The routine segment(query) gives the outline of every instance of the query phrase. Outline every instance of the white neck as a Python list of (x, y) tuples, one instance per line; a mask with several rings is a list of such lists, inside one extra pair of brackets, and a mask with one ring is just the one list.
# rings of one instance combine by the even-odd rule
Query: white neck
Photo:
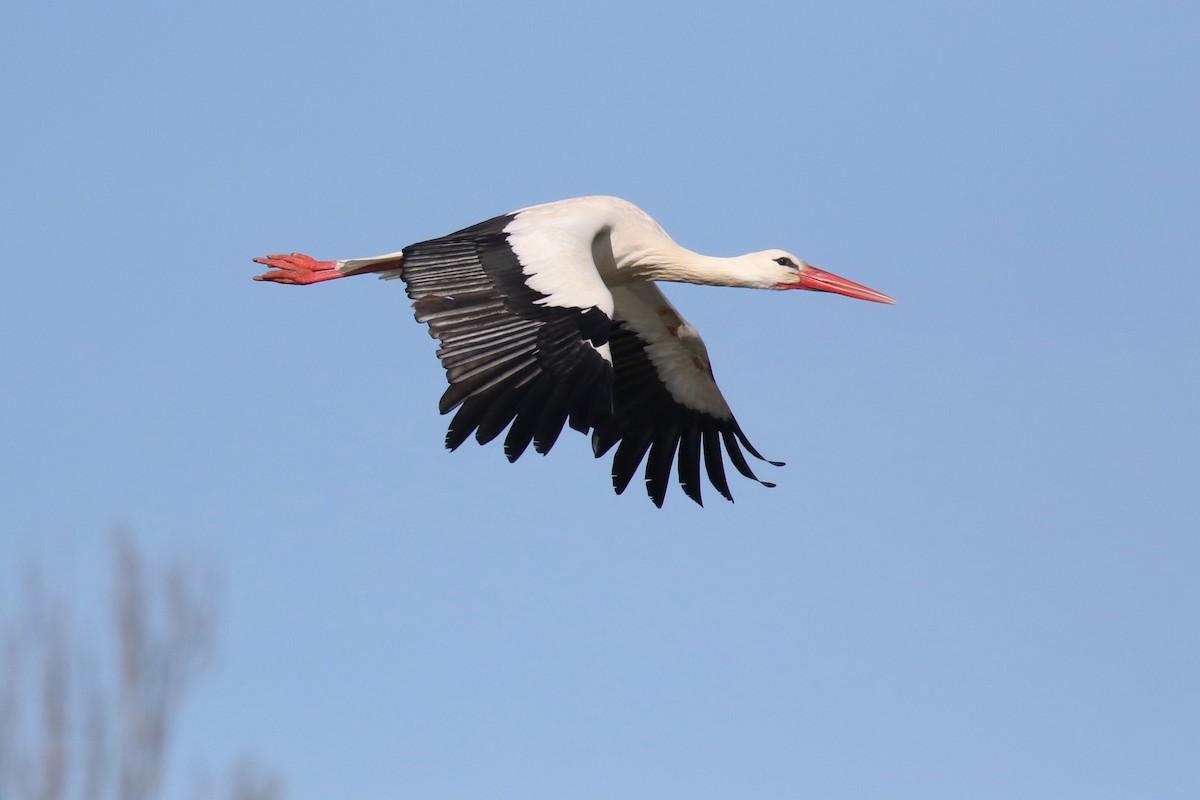
[(758, 270), (748, 255), (724, 258), (702, 255), (672, 243), (668, 246), (660, 245), (654, 248), (628, 254), (620, 263), (621, 271), (627, 271), (632, 278), (643, 280), (684, 282), (692, 284), (760, 288), (773, 285), (773, 281), (757, 274)]

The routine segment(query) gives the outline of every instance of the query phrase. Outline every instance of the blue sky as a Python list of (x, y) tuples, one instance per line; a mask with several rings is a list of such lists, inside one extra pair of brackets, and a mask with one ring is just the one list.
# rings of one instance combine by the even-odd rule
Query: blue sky
[[(0, 83), (6, 114), (0, 172), (5, 278), (1, 291), (0, 602), (12, 607), (19, 560), (40, 553), (80, 608), (94, 607), (112, 525), (130, 525), (153, 554), (190, 553), (219, 565), (225, 584), (218, 659), (184, 711), (170, 786), (183, 797), (194, 774), (248, 752), (286, 777), (289, 797), (1185, 798), (1200, 795), (1200, 499), (1200, 332), (1195, 305), (1200, 289), (1199, 9), (1189, 3), (746, 3), (682, 7), (515, 1), (507, 4), (300, 6), (291, 3), (5, 7)], [(752, 441), (787, 467), (764, 474), (778, 489), (735, 483), (736, 503), (694, 507), (675, 486), (661, 512), (634, 491), (617, 498), (582, 436), (565, 433), (550, 456), (506, 464), (498, 445), (442, 452), (441, 368), (399, 285), (365, 278), (303, 288), (253, 284), (252, 256), (294, 250), (335, 259), (384, 253), (532, 203), (597, 192), (624, 196), (651, 212), (682, 245), (721, 256), (776, 246), (899, 299), (894, 308), (823, 295), (669, 286), (668, 293), (706, 339), (721, 386)]]

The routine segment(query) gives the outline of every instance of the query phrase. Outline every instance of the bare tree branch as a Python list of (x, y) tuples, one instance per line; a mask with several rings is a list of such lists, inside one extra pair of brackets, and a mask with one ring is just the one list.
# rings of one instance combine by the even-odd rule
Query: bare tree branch
[(81, 680), (85, 685), (84, 700), (87, 704), (84, 721), (83, 740), (82, 744), (84, 755), (80, 792), (81, 800), (102, 800), (105, 781), (108, 775), (107, 766), (109, 732), (105, 706), (102, 694), (93, 680), (95, 673), (84, 668)]
[[(177, 561), (161, 571), (146, 569), (133, 537), (119, 532), (112, 537), (115, 640), (108, 650), (115, 658), (114, 669), (105, 671), (74, 633), (65, 604), (48, 600), (39, 571), (31, 566), (23, 572), (21, 609), (16, 616), (0, 619), (0, 800), (65, 800), (69, 795), (88, 800), (156, 800), (161, 797), (174, 733), (183, 701), (207, 664), (216, 639), (216, 584), (211, 572)], [(281, 800), (283, 784), (272, 774), (242, 762), (231, 775), (228, 790), (233, 800)], [(41, 700), (33, 709), (25, 707), (34, 697)]]
[(20, 649), (17, 632), (9, 620), (0, 621), (0, 776), (12, 775), (15, 769), (16, 756), (15, 747), (19, 717), (19, 705), (17, 701), (19, 688), (20, 660)]
[(229, 795), (230, 800), (282, 800), (283, 794), (283, 785), (279, 777), (271, 773), (264, 772), (261, 768), (249, 761), (243, 761), (236, 766), (233, 773)]
[(46, 624), (43, 654), (42, 702), (43, 752), (42, 800), (62, 800), (65, 794), (67, 761), (69, 660), (67, 623), (64, 610), (58, 607), (51, 611)]

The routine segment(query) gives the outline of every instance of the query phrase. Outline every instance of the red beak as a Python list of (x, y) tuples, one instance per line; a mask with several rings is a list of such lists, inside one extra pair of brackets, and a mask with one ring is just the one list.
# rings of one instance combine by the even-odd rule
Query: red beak
[(799, 283), (793, 288), (842, 294), (849, 297), (887, 304), (896, 304), (895, 300), (886, 295), (834, 274), (814, 267), (809, 266), (801, 269), (799, 276)]

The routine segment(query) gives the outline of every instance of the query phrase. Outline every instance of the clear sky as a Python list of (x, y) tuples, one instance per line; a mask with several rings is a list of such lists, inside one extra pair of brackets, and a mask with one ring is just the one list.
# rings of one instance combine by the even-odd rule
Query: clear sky
[[(193, 773), (249, 752), (285, 776), (290, 798), (1194, 798), (1200, 795), (1200, 269), (1200, 8), (1189, 2), (813, 3), (648, 4), (547, 2), (301, 5), (215, 1), (201, 4), (7, 4), (1, 14), (0, 213), (6, 277), (0, 287), (0, 600), (10, 605), (21, 554), (58, 554), (80, 606), (95, 605), (88, 576), (105, 570), (109, 528), (128, 523), (153, 554), (199, 553), (225, 575), (220, 653), (183, 714), (171, 786), (181, 798)], [(566, 431), (551, 454), (507, 465), (497, 445), (443, 452), (442, 372), (399, 284), (363, 278), (303, 288), (252, 283), (252, 256), (296, 249), (327, 259), (384, 253), (526, 205), (583, 194), (618, 194), (643, 206), (684, 246), (722, 256), (776, 246), (899, 299), (895, 308), (818, 294), (667, 286), (670, 296), (705, 336), (722, 388), (752, 441), (787, 467), (764, 470), (777, 489), (736, 481), (735, 502), (696, 507), (674, 486), (661, 512), (636, 490), (616, 498), (583, 436)]]

